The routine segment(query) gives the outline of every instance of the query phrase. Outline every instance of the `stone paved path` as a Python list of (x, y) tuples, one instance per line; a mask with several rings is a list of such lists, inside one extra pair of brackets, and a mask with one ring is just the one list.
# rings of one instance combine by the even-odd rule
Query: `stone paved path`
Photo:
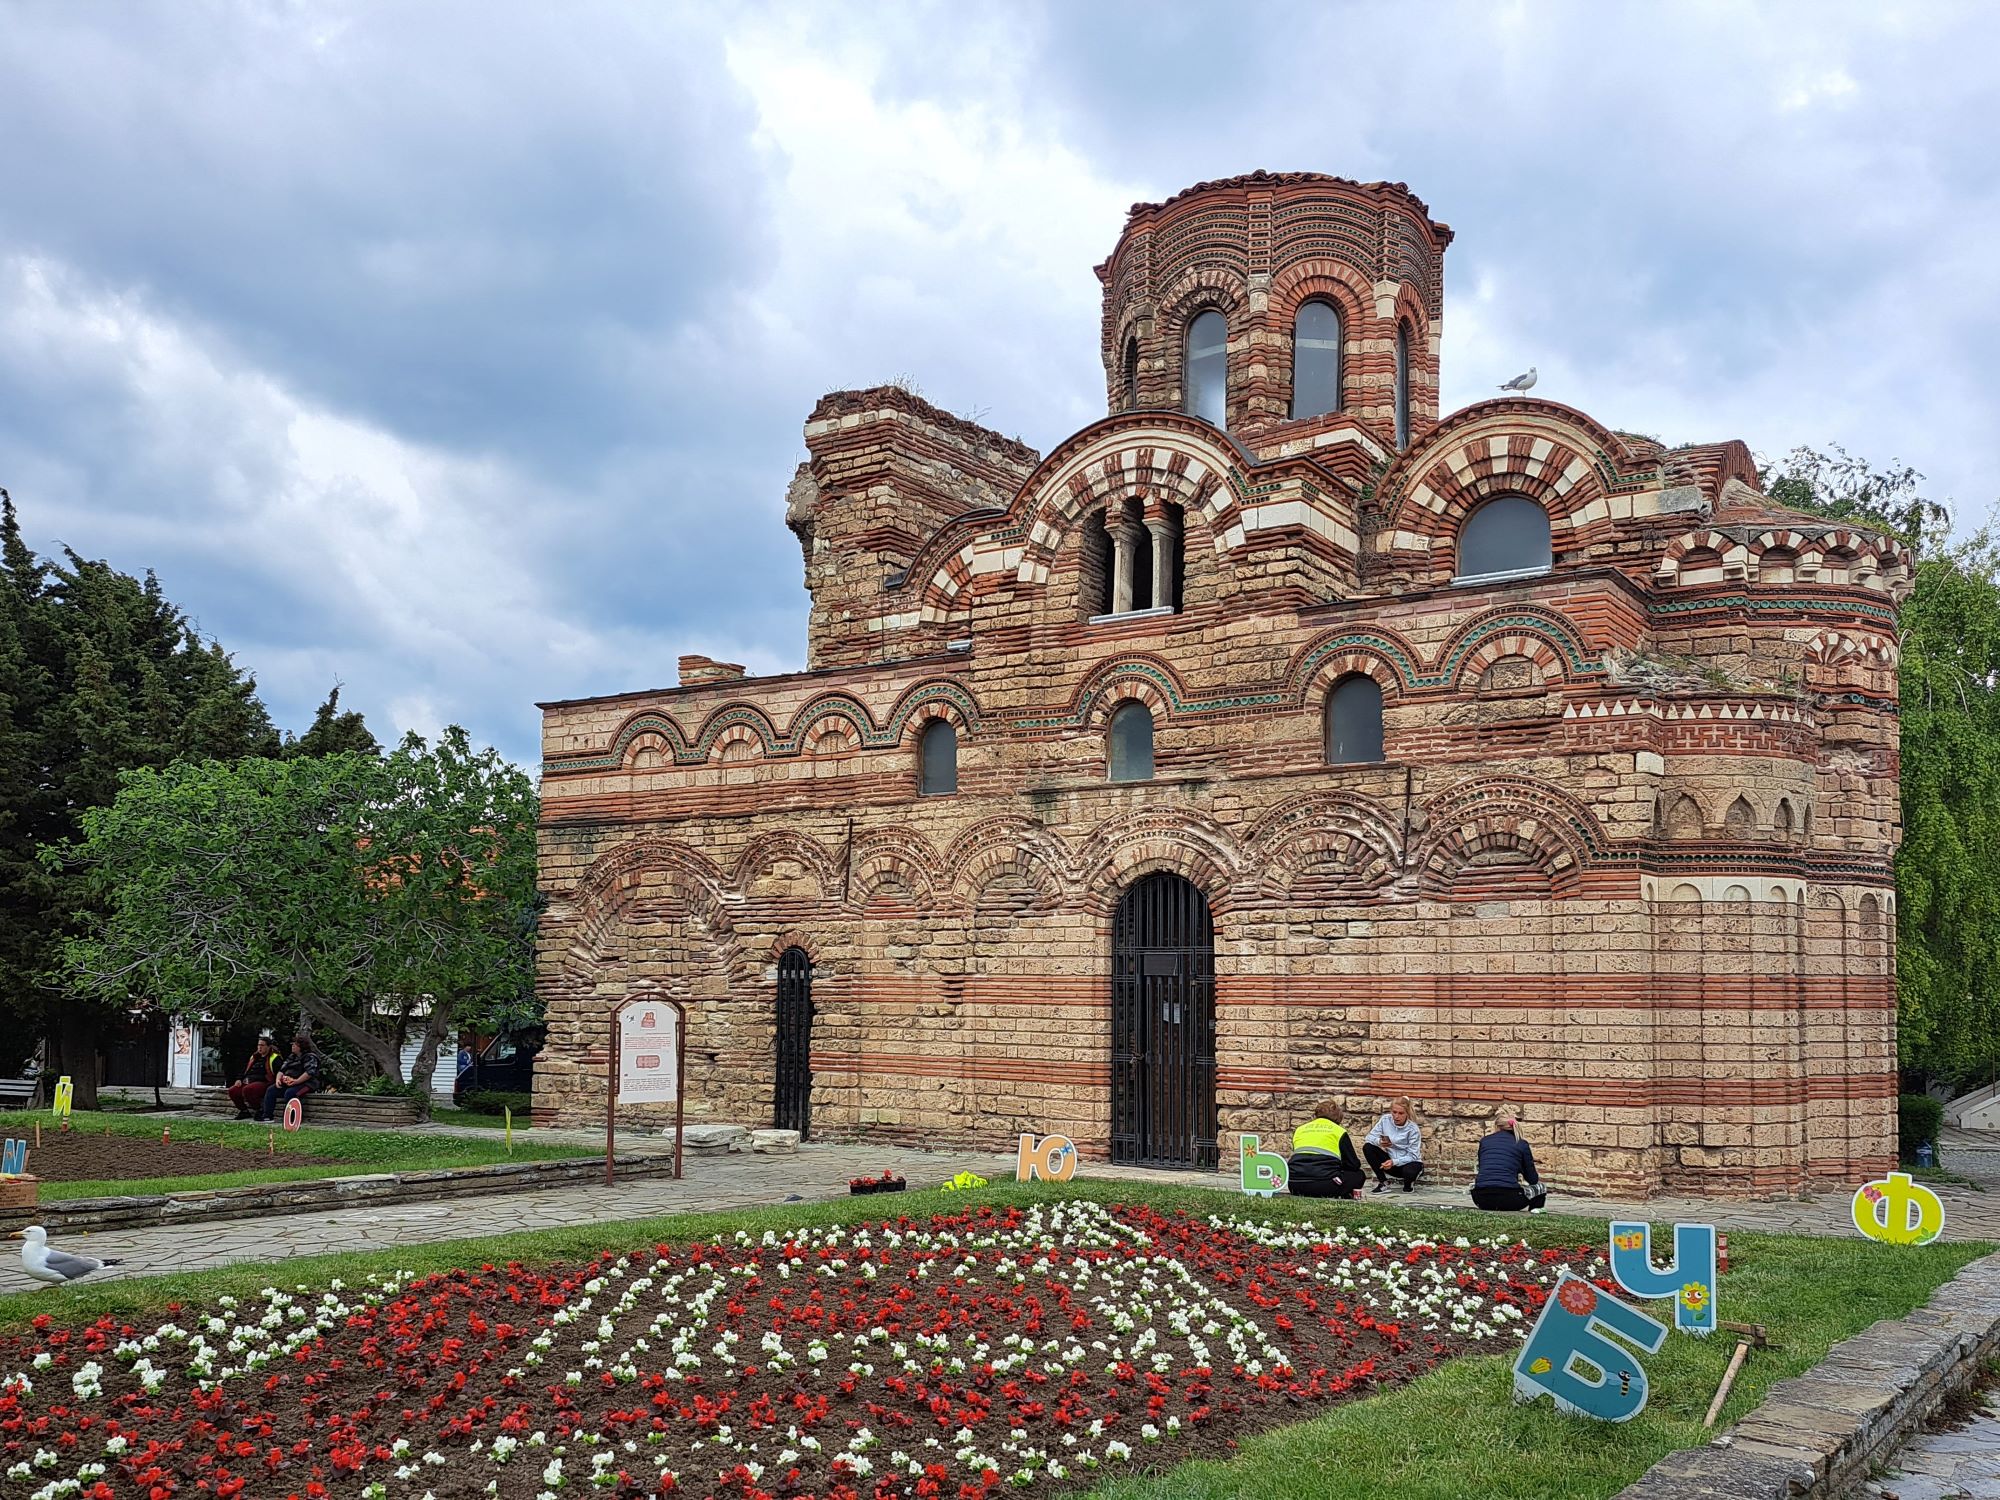
[[(809, 1143), (792, 1156), (688, 1156), (686, 1181), (646, 1180), (607, 1189), (600, 1183), (426, 1204), (402, 1204), (248, 1221), (219, 1221), (111, 1232), (64, 1243), (65, 1247), (126, 1260), (110, 1275), (145, 1275), (202, 1269), (226, 1264), (525, 1231), (568, 1222), (610, 1222), (667, 1213), (704, 1211), (846, 1196), (847, 1179), (893, 1167), (916, 1185), (935, 1184), (966, 1168), (993, 1179), (1012, 1177), (1013, 1158), (987, 1154), (924, 1151), (868, 1144)], [(1661, 1222), (1710, 1222), (1719, 1228), (1852, 1235), (1846, 1196), (1770, 1203), (1672, 1198), (1630, 1202), (1558, 1195), (1550, 1200), (1556, 1209), (1594, 1217), (1626, 1217)], [(2000, 1194), (1944, 1186), (1948, 1236), (2000, 1240)], [(1236, 1201), (1230, 1178), (1092, 1164), (1081, 1169), (1087, 1177), (1216, 1188), (1218, 1205)], [(1462, 1183), (1368, 1196), (1365, 1202), (1469, 1210)], [(0, 1258), (0, 1294), (31, 1288), (14, 1254)], [(635, 1133), (619, 1138), (621, 1151), (660, 1143)]]
[(2000, 1500), (2000, 1394), (1989, 1392), (1984, 1399), (1986, 1413), (1956, 1430), (1926, 1434), (1909, 1443), (1896, 1455), (1889, 1473), (1863, 1486), (1857, 1494), (1872, 1500)]

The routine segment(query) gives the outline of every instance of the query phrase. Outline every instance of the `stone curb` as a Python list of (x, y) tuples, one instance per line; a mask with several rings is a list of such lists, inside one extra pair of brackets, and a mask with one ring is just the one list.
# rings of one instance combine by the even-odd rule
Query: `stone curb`
[(1617, 1496), (1617, 1500), (1774, 1500), (1837, 1496), (1861, 1480), (2000, 1351), (2000, 1253), (1972, 1262), (1933, 1295), (1929, 1303), (1901, 1320), (1884, 1320), (1833, 1347), (1819, 1366), (1771, 1387), (1762, 1405), (1709, 1445), (1670, 1454)]
[[(600, 1156), (394, 1173), (381, 1173), (142, 1196), (114, 1196), (46, 1202), (30, 1208), (0, 1211), (0, 1235), (39, 1222), (59, 1240), (63, 1232), (142, 1228), (199, 1221), (300, 1214), (358, 1206), (532, 1190), (599, 1180), (604, 1168)], [(673, 1176), (672, 1154), (617, 1155), (613, 1161), (619, 1181)]]

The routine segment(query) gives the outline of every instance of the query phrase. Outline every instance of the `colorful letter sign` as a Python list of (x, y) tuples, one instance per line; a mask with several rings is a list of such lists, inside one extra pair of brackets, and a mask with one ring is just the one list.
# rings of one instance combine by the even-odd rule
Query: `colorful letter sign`
[(1039, 1178), (1050, 1181), (1065, 1182), (1073, 1178), (1077, 1162), (1077, 1154), (1071, 1139), (1056, 1134), (1039, 1138), (1023, 1132), (1018, 1139), (1016, 1181), (1029, 1181)]
[(72, 1115), (73, 1086), (71, 1078), (66, 1075), (58, 1079), (53, 1096), (53, 1114), (60, 1119), (67, 1120)]
[(1613, 1278), (1627, 1292), (1638, 1298), (1673, 1297), (1674, 1326), (1681, 1331), (1698, 1336), (1710, 1335), (1717, 1327), (1716, 1298), (1718, 1275), (1717, 1235), (1712, 1225), (1676, 1224), (1674, 1231), (1674, 1260), (1664, 1269), (1654, 1266), (1651, 1257), (1649, 1224), (1613, 1221), (1610, 1226), (1610, 1265)]
[(1617, 1335), (1647, 1353), (1656, 1352), (1667, 1337), (1667, 1326), (1599, 1290), (1588, 1281), (1564, 1271), (1514, 1365), (1516, 1402), (1527, 1402), (1547, 1393), (1560, 1411), (1611, 1422), (1626, 1422), (1644, 1408), (1649, 1390), (1646, 1375), (1635, 1354), (1606, 1335)]
[(0, 1149), (0, 1175), (14, 1176), (26, 1173), (27, 1143), (25, 1138), (8, 1138)]
[(1241, 1161), (1240, 1177), (1242, 1192), (1254, 1196), (1269, 1198), (1286, 1189), (1288, 1181), (1288, 1162), (1281, 1154), (1259, 1150), (1260, 1139), (1257, 1135), (1246, 1134), (1240, 1137)]
[(679, 1013), (670, 1003), (637, 1001), (626, 1004), (619, 1012), (619, 1075), (616, 1095), (624, 1103), (672, 1103), (679, 1097)]
[(1927, 1245), (1941, 1234), (1944, 1222), (1944, 1208), (1937, 1194), (1903, 1172), (1891, 1172), (1888, 1177), (1866, 1184), (1853, 1195), (1851, 1213), (1855, 1227), (1865, 1236), (1891, 1245)]
[(301, 1097), (295, 1096), (286, 1101), (283, 1112), (283, 1128), (289, 1132), (298, 1130), (302, 1126), (303, 1116), (303, 1105)]

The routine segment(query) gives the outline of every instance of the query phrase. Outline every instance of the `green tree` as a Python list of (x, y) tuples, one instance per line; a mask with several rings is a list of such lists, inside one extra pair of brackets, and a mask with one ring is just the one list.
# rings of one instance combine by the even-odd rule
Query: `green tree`
[(8, 699), (0, 724), (0, 1070), (10, 1071), (45, 1036), (51, 1073), (72, 1076), (80, 1108), (94, 1103), (101, 1007), (75, 1003), (51, 984), (61, 940), (87, 918), (87, 889), (67, 871), (38, 862), (39, 851), (76, 837), (82, 812), (111, 802), (123, 772), (194, 756), (226, 759), (277, 754), (279, 738), (256, 694), (256, 685), (218, 644), (203, 639), (150, 574), (141, 579), (68, 551), (57, 563), (38, 558), (23, 540), (11, 498), (0, 490), (0, 694)]
[(1899, 1046), (1902, 1064), (1917, 1079), (1962, 1085), (2000, 1074), (2000, 554), (1988, 532), (1953, 542), (1948, 509), (1922, 495), (1922, 476), (1903, 464), (1877, 468), (1835, 446), (1827, 454), (1800, 448), (1764, 474), (1766, 493), (1796, 508), (1893, 532), (1921, 550), (1913, 590), (1901, 609), (1900, 730), (1902, 844), (1896, 859)]
[(489, 1026), (532, 1005), (536, 797), (530, 778), (490, 750), (474, 753), (463, 730), (453, 727), (434, 748), (412, 734), (385, 760), (351, 752), (235, 761), (189, 761), (127, 773), (115, 801), (83, 815), (81, 839), (46, 858), (88, 881), (92, 916), (64, 946), (65, 979), (73, 991), (107, 1007), (147, 998), (168, 1011), (286, 1024), (295, 1016), (342, 1038), (377, 1073), (404, 1082), (401, 1051), (412, 1035), (420, 1039), (409, 1081), (427, 1086), (442, 1042), (462, 1021)]
[(316, 712), (312, 723), (304, 734), (295, 738), (287, 736), (283, 752), (287, 757), (314, 756), (351, 752), (372, 757), (381, 755), (381, 747), (359, 711), (339, 709), (340, 684), (336, 683)]

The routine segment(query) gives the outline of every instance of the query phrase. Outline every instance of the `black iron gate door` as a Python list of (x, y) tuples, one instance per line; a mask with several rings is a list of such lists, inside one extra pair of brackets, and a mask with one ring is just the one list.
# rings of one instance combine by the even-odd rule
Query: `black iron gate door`
[(1122, 897), (1113, 922), (1111, 1147), (1113, 1161), (1159, 1167), (1215, 1168), (1218, 1158), (1215, 1076), (1214, 954), (1212, 920), (1207, 900), (1195, 886), (1177, 875), (1157, 873), (1138, 880)]
[(809, 1135), (811, 1088), (810, 1048), (813, 1007), (811, 995), (812, 973), (809, 956), (797, 947), (787, 949), (779, 959), (776, 1008), (776, 1076), (773, 1126), (798, 1131), (802, 1140)]

